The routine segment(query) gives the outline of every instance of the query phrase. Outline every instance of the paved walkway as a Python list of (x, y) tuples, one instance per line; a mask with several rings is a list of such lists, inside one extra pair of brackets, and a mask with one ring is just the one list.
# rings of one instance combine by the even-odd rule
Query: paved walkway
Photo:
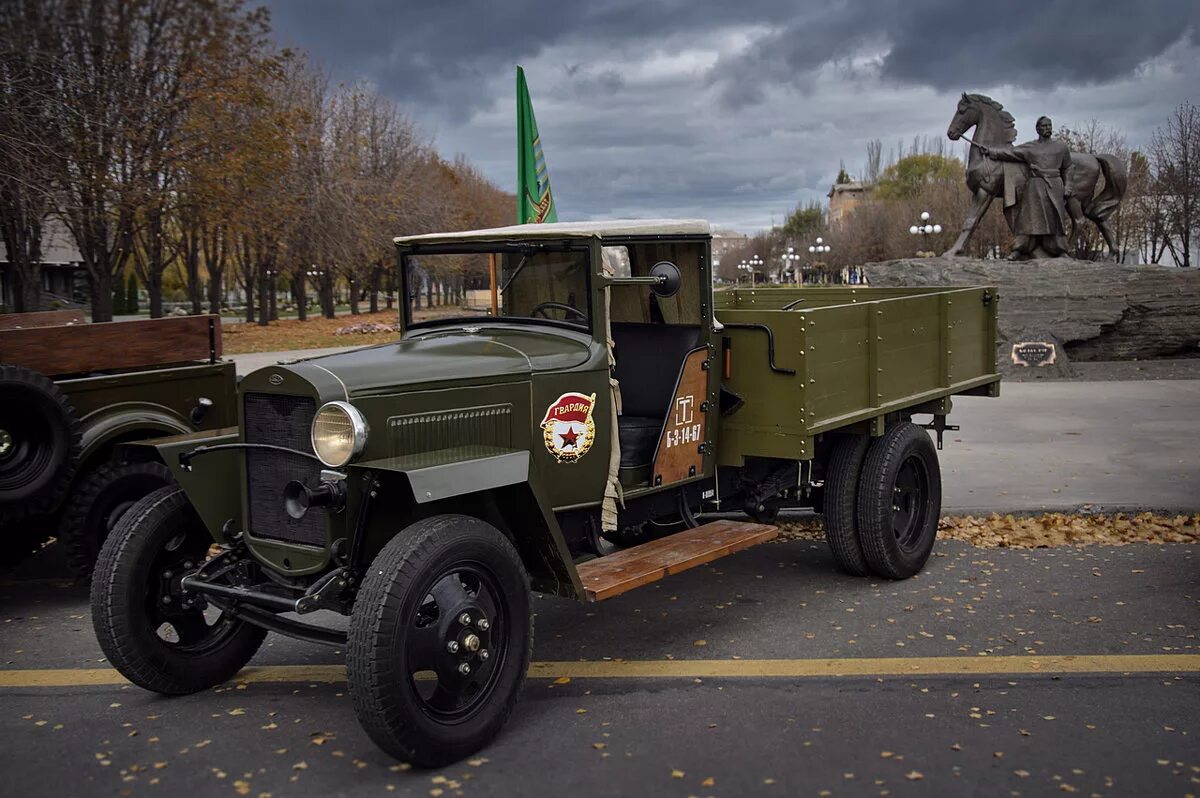
[(1200, 380), (1164, 380), (1160, 381), (1004, 383), (999, 398), (956, 398), (951, 420), (962, 427), (959, 432), (947, 432), (942, 457), (945, 511), (977, 510), (1028, 511), (1074, 508), (1089, 504), (1096, 509), (1155, 509), (1169, 511), (1200, 509)]

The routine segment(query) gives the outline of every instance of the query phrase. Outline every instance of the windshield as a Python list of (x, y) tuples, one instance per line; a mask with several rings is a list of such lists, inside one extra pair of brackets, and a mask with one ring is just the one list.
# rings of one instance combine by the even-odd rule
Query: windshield
[(549, 251), (540, 248), (486, 251), (425, 253), (405, 256), (402, 260), (406, 302), (405, 319), (407, 327), (446, 322), (476, 321), (491, 317), (590, 329), (591, 313), (587, 267), (588, 254), (585, 248)]

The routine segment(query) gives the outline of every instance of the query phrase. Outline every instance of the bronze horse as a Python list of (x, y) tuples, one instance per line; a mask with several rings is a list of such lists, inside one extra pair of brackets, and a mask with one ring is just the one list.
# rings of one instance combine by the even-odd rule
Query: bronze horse
[[(984, 95), (963, 93), (947, 131), (948, 139), (958, 140), (973, 126), (975, 131), (966, 169), (966, 183), (974, 198), (974, 203), (964, 222), (960, 235), (945, 256), (961, 256), (969, 239), (994, 199), (1006, 192), (1005, 173), (1019, 179), (1023, 166), (1009, 165), (983, 155), (976, 143), (988, 147), (1008, 145), (1016, 139), (1014, 119), (998, 102)], [(1124, 163), (1117, 156), (1072, 152), (1068, 177), (1072, 194), (1067, 204), (1072, 223), (1068, 249), (1073, 252), (1084, 216), (1096, 224), (1112, 256), (1116, 256), (1116, 243), (1106, 220), (1116, 211), (1126, 190), (1127, 178)], [(1104, 189), (1097, 195), (1096, 190), (1101, 174), (1104, 178)], [(1016, 188), (1015, 183), (1007, 188), (1011, 192)]]

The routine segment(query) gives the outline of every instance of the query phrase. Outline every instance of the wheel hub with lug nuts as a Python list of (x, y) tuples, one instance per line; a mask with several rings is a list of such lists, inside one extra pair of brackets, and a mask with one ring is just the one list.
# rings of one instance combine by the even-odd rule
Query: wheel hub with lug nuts
[(13, 439), (10, 433), (5, 429), (0, 429), (0, 457), (7, 455), (12, 448), (13, 444)]
[(481, 612), (463, 611), (455, 617), (457, 625), (449, 630), (450, 637), (445, 644), (445, 650), (450, 656), (453, 669), (461, 676), (468, 676), (491, 657), (487, 647), (488, 632), (491, 627), (490, 621)]

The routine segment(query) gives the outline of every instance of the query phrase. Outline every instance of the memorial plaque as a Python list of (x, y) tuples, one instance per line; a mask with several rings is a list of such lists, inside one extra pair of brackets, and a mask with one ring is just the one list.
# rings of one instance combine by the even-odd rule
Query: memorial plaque
[(1055, 343), (1046, 341), (1028, 341), (1013, 343), (1011, 356), (1012, 362), (1016, 365), (1028, 367), (1042, 367), (1052, 365), (1057, 361), (1057, 351)]

